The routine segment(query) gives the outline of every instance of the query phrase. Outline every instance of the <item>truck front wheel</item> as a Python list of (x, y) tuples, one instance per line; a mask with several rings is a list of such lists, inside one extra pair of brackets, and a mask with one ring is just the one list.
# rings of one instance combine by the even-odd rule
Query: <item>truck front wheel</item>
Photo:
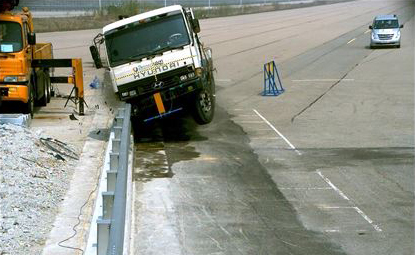
[(201, 125), (210, 123), (212, 120), (214, 116), (215, 103), (215, 99), (213, 94), (211, 90), (211, 88), (204, 88), (196, 95), (195, 99), (195, 103), (194, 112), (193, 116), (196, 122)]

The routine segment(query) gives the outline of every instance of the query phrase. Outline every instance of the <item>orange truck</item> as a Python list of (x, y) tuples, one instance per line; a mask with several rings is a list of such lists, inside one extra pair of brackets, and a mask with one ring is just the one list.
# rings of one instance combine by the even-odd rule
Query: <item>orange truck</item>
[(34, 32), (32, 16), (27, 7), (20, 13), (16, 14), (6, 11), (0, 14), (0, 93), (3, 102), (8, 101), (17, 101), (22, 103), (23, 107), (22, 112), (33, 115), (34, 104), (44, 106), (50, 101), (51, 95), (51, 89), (50, 68), (46, 67), (34, 67), (31, 60), (38, 59), (53, 59), (51, 43), (40, 43), (36, 44), (36, 37)]
[[(21, 112), (33, 116), (34, 105), (44, 106), (49, 103), (53, 92), (51, 83), (70, 83), (75, 85), (68, 99), (74, 101), (79, 107), (79, 114), (84, 115), (84, 99), (83, 82), (82, 59), (53, 59), (52, 43), (36, 43), (36, 35), (35, 35), (32, 15), (27, 7), (23, 7), (20, 13), (12, 13), (11, 10), (18, 4), (18, 0), (6, 0), (5, 4), (0, 7), (0, 102), (12, 101), (19, 102), (22, 106)], [(51, 77), (51, 70), (56, 67), (73, 68), (72, 75), (65, 77)], [(73, 92), (75, 92), (74, 99), (72, 97)]]

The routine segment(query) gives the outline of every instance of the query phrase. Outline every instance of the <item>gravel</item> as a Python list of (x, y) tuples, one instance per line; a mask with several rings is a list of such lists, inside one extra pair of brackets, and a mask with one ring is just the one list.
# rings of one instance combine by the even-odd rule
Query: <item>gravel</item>
[[(76, 161), (52, 150), (44, 144), (45, 137), (26, 128), (8, 124), (0, 125), (0, 255), (13, 254), (40, 254), (50, 231), (60, 203), (69, 187), (70, 180)], [(64, 147), (73, 150), (69, 145)]]

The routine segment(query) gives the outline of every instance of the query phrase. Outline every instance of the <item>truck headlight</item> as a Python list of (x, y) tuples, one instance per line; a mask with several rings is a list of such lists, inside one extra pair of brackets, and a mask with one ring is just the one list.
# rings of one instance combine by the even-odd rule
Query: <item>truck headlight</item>
[(372, 33), (372, 39), (378, 39), (378, 35), (376, 33)]
[(14, 83), (19, 82), (27, 82), (27, 80), (26, 76), (7, 76), (5, 77), (4, 78), (4, 82), (10, 82)]
[(201, 77), (203, 73), (203, 69), (199, 67), (200, 68), (196, 68), (195, 71), (196, 76)]
[(180, 78), (181, 83), (182, 82), (186, 80), (187, 80), (187, 75), (181, 75)]
[(191, 79), (195, 77), (195, 73), (192, 72), (188, 74), (188, 78)]

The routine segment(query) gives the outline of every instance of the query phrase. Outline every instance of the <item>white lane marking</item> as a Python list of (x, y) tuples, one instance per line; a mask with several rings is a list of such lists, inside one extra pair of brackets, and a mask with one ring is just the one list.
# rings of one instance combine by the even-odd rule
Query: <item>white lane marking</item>
[(306, 188), (298, 187), (283, 187), (278, 189), (283, 190), (332, 190), (332, 188), (330, 187), (304, 187)]
[(373, 223), (373, 222), (361, 209), (356, 206), (356, 207), (353, 208), (368, 222), (372, 225), (377, 232), (382, 232), (382, 229), (380, 227)]
[(249, 124), (263, 124), (263, 122), (261, 121), (238, 121), (238, 123)]
[(327, 183), (342, 197), (346, 200), (350, 201), (350, 199), (340, 190), (326, 177), (320, 172), (322, 171), (317, 171), (318, 175), (320, 175), (321, 178)]
[(271, 128), (287, 143), (298, 155), (302, 155), (300, 151), (298, 151), (292, 143), (281, 133), (264, 117), (256, 110), (254, 108), (253, 110), (267, 125)]
[(325, 232), (332, 233), (340, 232), (340, 230), (338, 229), (333, 229), (331, 230), (325, 230)]
[(296, 82), (336, 82), (340, 80), (343, 81), (354, 81), (354, 79), (296, 79), (291, 81)]
[(320, 172), (322, 171), (317, 171), (317, 172), (323, 180), (327, 182), (336, 192), (346, 200), (350, 202), (353, 206), (353, 210), (354, 208), (358, 214), (359, 213), (369, 224), (371, 224), (374, 229), (378, 232), (382, 232), (382, 229), (371, 220), (360, 208), (355, 205), (353, 201), (352, 201), (339, 189), (325, 176)]
[(237, 117), (256, 117), (256, 115), (248, 114), (243, 114), (236, 116)]
[(280, 138), (276, 137), (250, 137), (250, 139), (257, 140), (280, 140)]
[(349, 44), (356, 40), (356, 38), (354, 38), (350, 40), (347, 44)]
[(366, 34), (370, 32), (371, 30), (369, 28), (368, 30), (363, 33)]
[(318, 206), (318, 208), (323, 209), (353, 209), (356, 207), (350, 206), (326, 206), (322, 205), (324, 206)]

